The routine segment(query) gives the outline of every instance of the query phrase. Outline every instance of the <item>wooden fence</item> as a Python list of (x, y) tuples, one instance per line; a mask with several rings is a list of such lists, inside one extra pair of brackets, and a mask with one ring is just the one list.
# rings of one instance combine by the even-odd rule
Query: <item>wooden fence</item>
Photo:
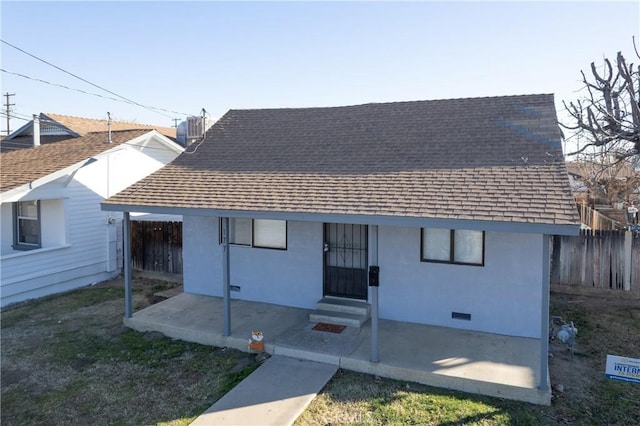
[(627, 231), (592, 231), (582, 230), (579, 236), (554, 236), (553, 241), (551, 269), (551, 284), (571, 285), (622, 290), (640, 290), (640, 235)]
[(174, 222), (137, 221), (130, 221), (131, 229), (131, 252), (133, 268), (138, 270), (160, 272), (174, 274), (182, 274), (183, 270), (182, 245), (182, 222)]

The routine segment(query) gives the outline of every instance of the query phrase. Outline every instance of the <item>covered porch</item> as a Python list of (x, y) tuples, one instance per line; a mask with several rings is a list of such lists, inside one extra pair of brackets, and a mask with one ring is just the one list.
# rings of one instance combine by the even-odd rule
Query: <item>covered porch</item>
[[(170, 337), (220, 347), (228, 347), (247, 351), (252, 331), (260, 331), (264, 334), (265, 351), (270, 354), (294, 357), (328, 363), (349, 370), (468, 392), (541, 404), (549, 404), (551, 396), (547, 378), (540, 380), (540, 363), (541, 341), (537, 339), (508, 336), (379, 319), (377, 326), (377, 339), (372, 343), (371, 320), (361, 328), (348, 327), (340, 333), (312, 330), (314, 324), (309, 321), (310, 310), (234, 299), (230, 300), (230, 334), (223, 333), (225, 321), (223, 298), (183, 293), (137, 312), (124, 320), (125, 325), (139, 331), (158, 331)], [(378, 362), (371, 362), (372, 344), (377, 344)], [(543, 391), (539, 387), (540, 382), (548, 384)]]

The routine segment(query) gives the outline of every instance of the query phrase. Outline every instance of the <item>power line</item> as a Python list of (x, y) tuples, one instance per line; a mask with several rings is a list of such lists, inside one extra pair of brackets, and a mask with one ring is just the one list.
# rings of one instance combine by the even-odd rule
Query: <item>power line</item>
[[(34, 117), (12, 111), (11, 119), (12, 118), (16, 118), (25, 121), (31, 121)], [(40, 123), (45, 123), (60, 124), (55, 121), (41, 118), (39, 119)], [(6, 116), (6, 112), (2, 111), (0, 111), (0, 115), (7, 117)]]
[[(33, 118), (31, 117), (27, 117), (26, 115), (18, 113), (14, 111), (11, 111), (11, 113), (10, 117), (13, 119), (17, 119), (25, 121), (29, 121)], [(8, 113), (4, 111), (0, 111), (0, 115), (4, 117), (7, 117)]]
[[(0, 68), (0, 71), (9, 74), (17, 76), (34, 81), (53, 86), (62, 88), (68, 90), (74, 91), (85, 94), (98, 97), (105, 99), (124, 103), (131, 104), (131, 102), (91, 92), (89, 92), (79, 89), (73, 88), (60, 84), (51, 82), (19, 73), (14, 72), (6, 70), (7, 69)], [(163, 111), (170, 113), (189, 116), (190, 114), (183, 113), (175, 111), (163, 109), (162, 108), (150, 107), (151, 108)]]
[(100, 97), (106, 99), (124, 103), (131, 104), (130, 102), (120, 99), (106, 96), (91, 92), (89, 92), (79, 89), (72, 88), (61, 84), (51, 82), (37, 78), (28, 76), (20, 73), (13, 72), (0, 68), (0, 71), (9, 74), (17, 76), (34, 81), (74, 91), (89, 95)]
[(34, 55), (4, 40), (0, 39), (1, 42), (31, 57), (50, 66), (76, 78), (88, 84), (113, 95), (126, 101), (162, 115), (164, 115), (168, 118), (173, 118), (170, 116), (168, 116), (157, 111), (155, 111), (150, 107), (145, 106), (100, 86), (89, 81), (75, 74), (68, 71)]
[(144, 105), (116, 93), (83, 78), (77, 75), (51, 63), (12, 44), (4, 40), (0, 39), (1, 42), (29, 56), (54, 68), (86, 83), (121, 99), (129, 103), (146, 109), (171, 119), (173, 117), (159, 111), (164, 111), (175, 114), (180, 114), (188, 116), (189, 114), (162, 109)]

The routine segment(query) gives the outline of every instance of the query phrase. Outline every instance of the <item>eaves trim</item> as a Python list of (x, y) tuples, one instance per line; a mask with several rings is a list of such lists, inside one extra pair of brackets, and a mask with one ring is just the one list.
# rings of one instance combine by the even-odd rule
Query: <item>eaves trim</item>
[(133, 212), (167, 214), (187, 216), (226, 217), (285, 220), (294, 221), (329, 223), (355, 223), (369, 225), (379, 225), (413, 227), (480, 230), (500, 232), (574, 236), (579, 235), (580, 225), (564, 225), (498, 221), (438, 218), (402, 217), (396, 216), (308, 213), (222, 210), (203, 208), (193, 208), (150, 206), (101, 203), (101, 210), (106, 211)]

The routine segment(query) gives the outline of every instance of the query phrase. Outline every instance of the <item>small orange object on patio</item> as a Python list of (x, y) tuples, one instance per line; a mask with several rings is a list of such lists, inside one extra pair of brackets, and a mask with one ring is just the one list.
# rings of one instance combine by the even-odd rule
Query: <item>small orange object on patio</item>
[(264, 350), (263, 333), (259, 331), (254, 331), (253, 330), (251, 339), (249, 341), (249, 351), (254, 352), (264, 352)]
[(249, 344), (249, 351), (256, 352), (264, 352), (264, 342), (260, 341), (250, 341)]

